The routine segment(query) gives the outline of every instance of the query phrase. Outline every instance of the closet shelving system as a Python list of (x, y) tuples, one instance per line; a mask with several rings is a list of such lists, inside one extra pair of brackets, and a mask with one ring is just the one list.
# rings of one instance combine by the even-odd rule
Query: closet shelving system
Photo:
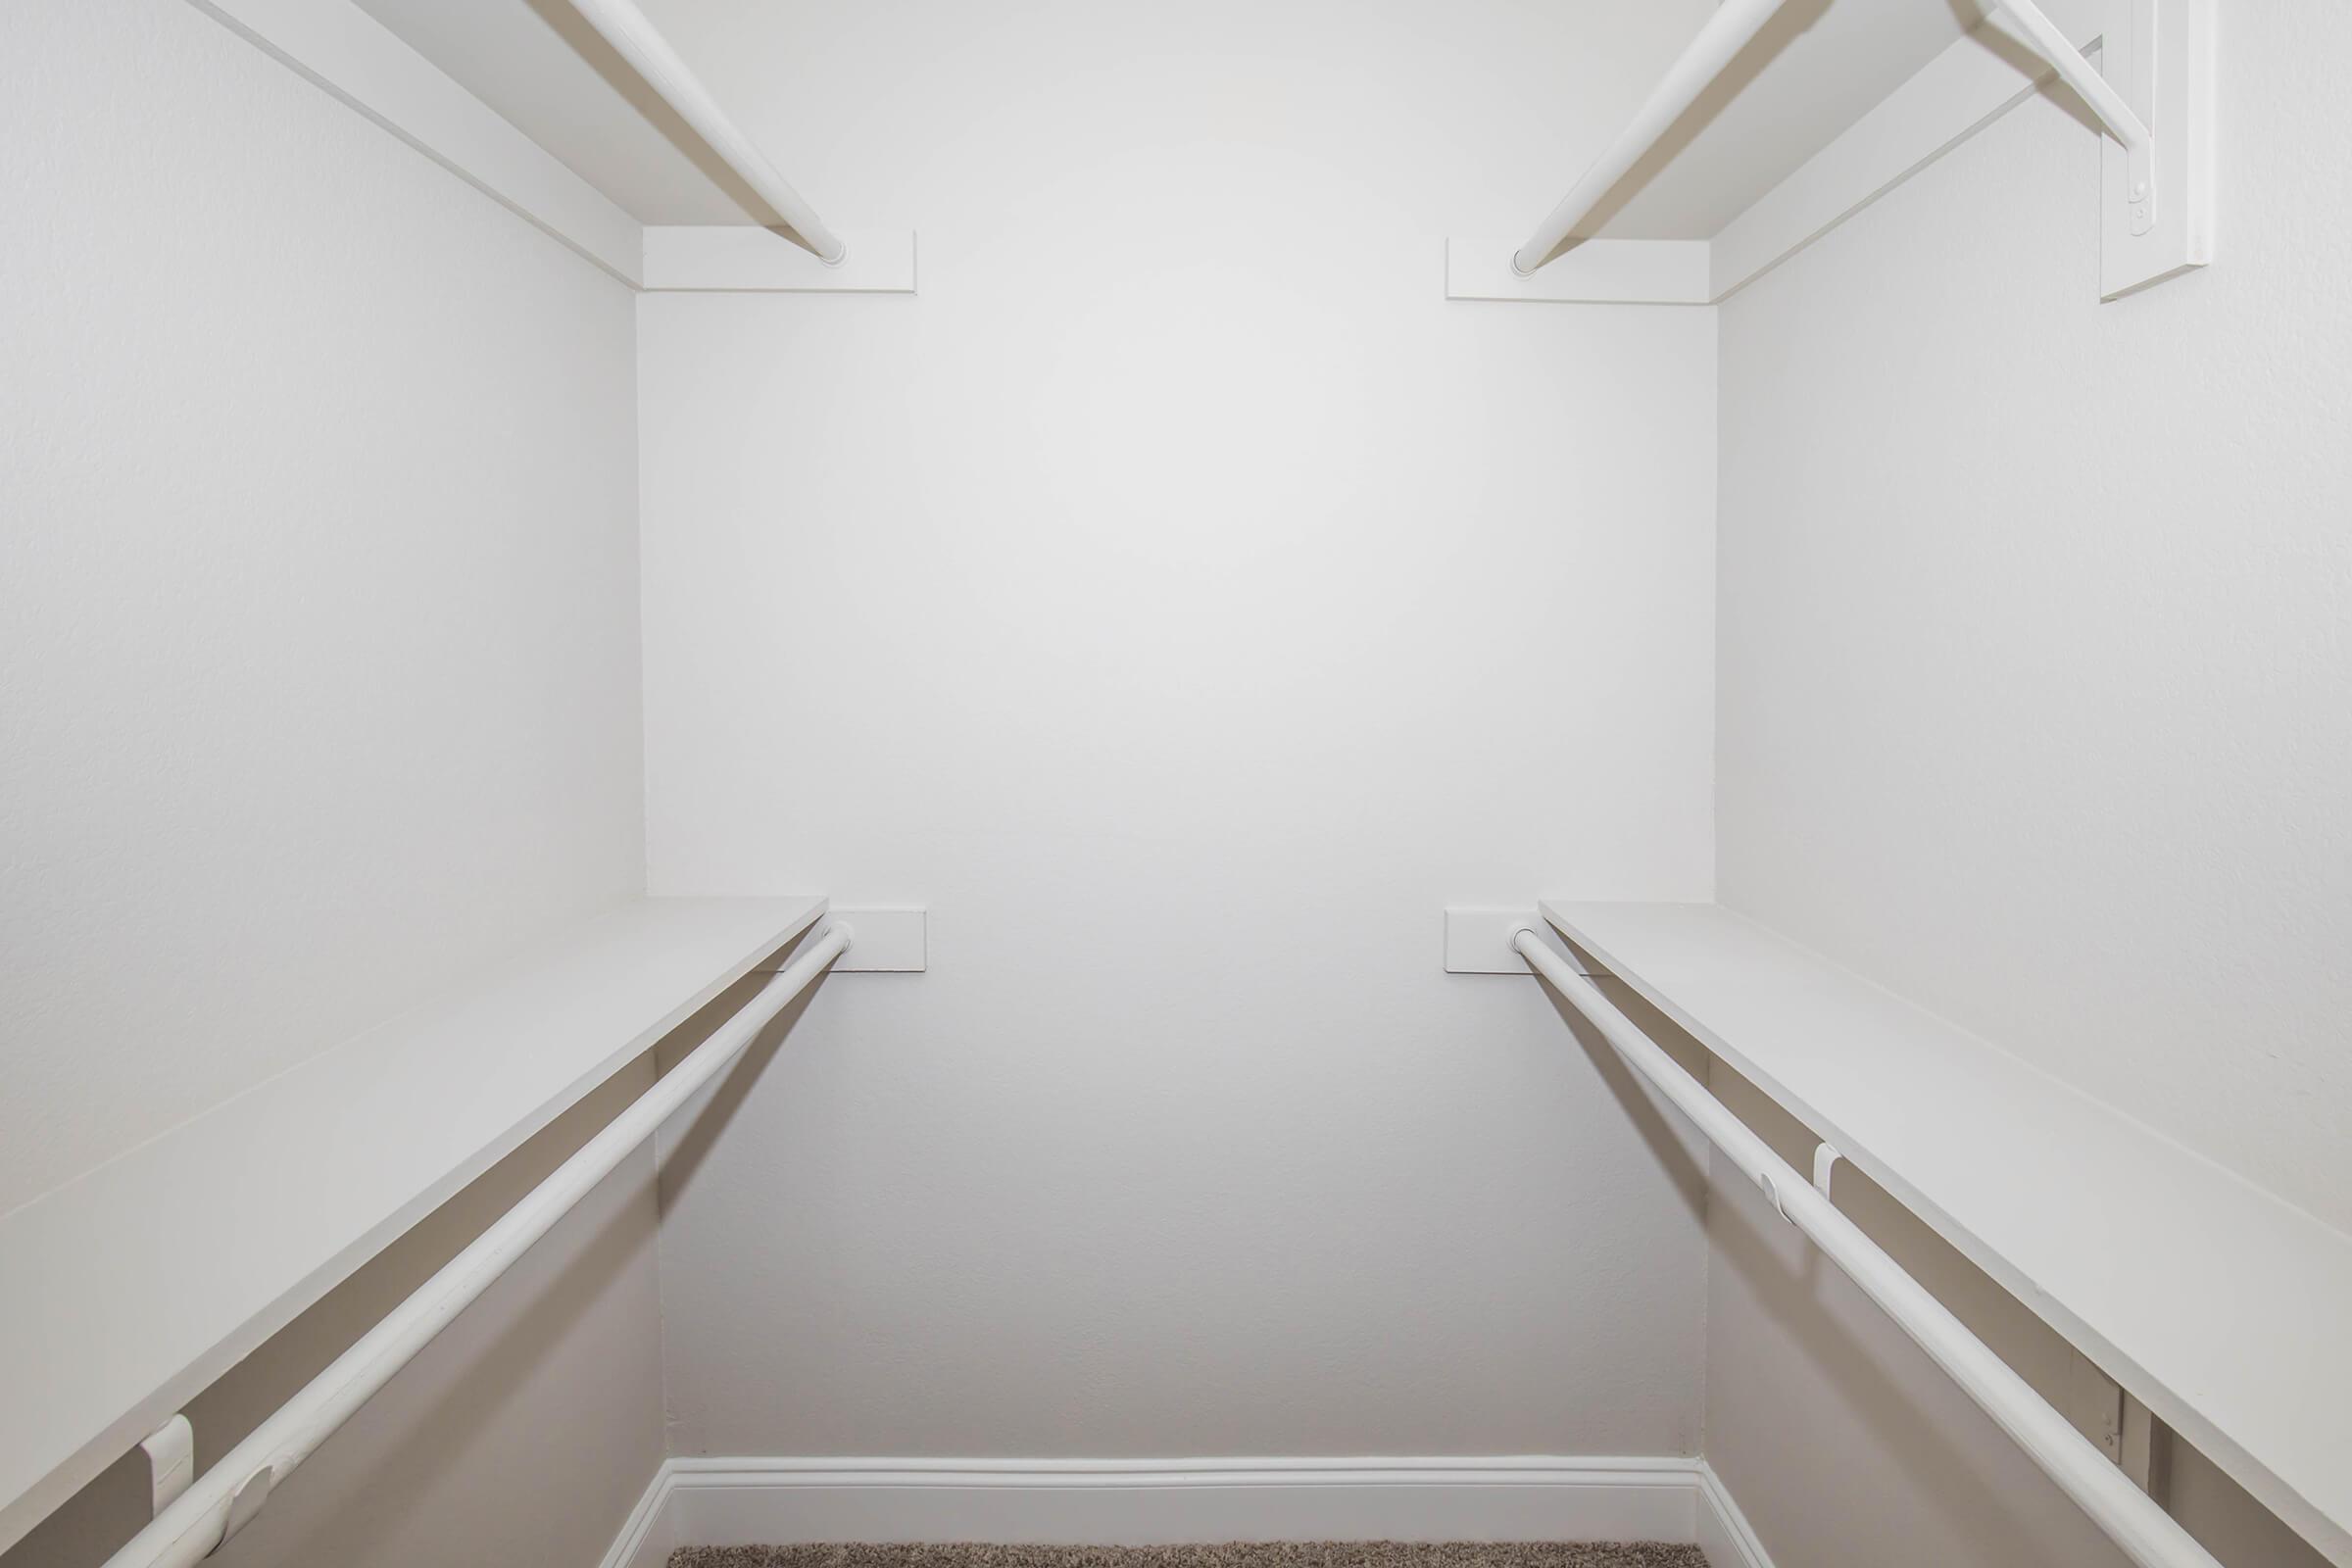
[[(2114, 1463), (1844, 1217), (1829, 1198), (1838, 1161), (1851, 1161), (2335, 1562), (2352, 1562), (2352, 1352), (2330, 1328), (2352, 1309), (2352, 1247), (2316, 1219), (1985, 1043), (1723, 907), (1554, 901), (1538, 912), (1449, 911), (1448, 968), (1540, 974), (1902, 1327), (2138, 1564), (2204, 1565), (2214, 1560)], [(1728, 0), (1574, 186), (1523, 242), (1454, 239), (1447, 248), (1452, 298), (1693, 304), (1724, 299), (2056, 76), (2101, 137), (2102, 297), (2114, 300), (2213, 260), (2214, 7), (2209, 0), (2116, 0), (2056, 19), (2030, 0), (1999, 0), (1981, 24), (1707, 239), (1599, 238), (1621, 183), (1674, 134), (1784, 12), (1783, 0)], [(1810, 1179), (1788, 1165), (1607, 1000), (1587, 976), (1597, 969), (1623, 981), (1819, 1138)]]
[[(2352, 1246), (2318, 1221), (1985, 1043), (1717, 906), (1550, 902), (1525, 919), (1506, 911), (1449, 911), (1448, 968), (1540, 974), (1873, 1299), (2129, 1554), (2146, 1568), (2201, 1568), (2215, 1559), (2101, 1450), (1846, 1218), (1829, 1197), (1838, 1160), (1849, 1159), (2331, 1558), (2352, 1561), (2352, 1424), (2337, 1394), (2352, 1384), (2352, 1354), (2326, 1325), (2352, 1305)], [(2212, 261), (2215, 8), (2210, 0), (2112, 0), (2061, 24), (2032, 0), (1994, 0), (1981, 24), (1708, 240), (1599, 238), (1622, 183), (1659, 151), (1786, 10), (1786, 0), (1726, 0), (1533, 234), (1518, 243), (1457, 239), (1448, 243), (1448, 295), (1460, 299), (1712, 304), (1758, 276), (2055, 76), (2102, 134), (2102, 296), (2114, 300)], [(1789, 1166), (1607, 1000), (1588, 976), (1595, 965), (1622, 980), (1819, 1137), (1810, 1180)], [(1573, 945), (1565, 955), (1538, 934), (1546, 923)]]
[[(2211, 262), (2213, 254), (2214, 0), (1968, 0), (1872, 8), (1863, 20), (1889, 35), (1876, 50), (1924, 60), (1793, 169), (1757, 169), (1741, 143), (1770, 147), (1818, 105), (1852, 101), (1853, 14), (1784, 0), (1726, 0), (1641, 102), (1629, 121), (1531, 234), (1447, 241), (1446, 293), (1459, 300), (1708, 305), (1728, 298), (2058, 77), (2104, 143), (2099, 190), (2103, 298), (2116, 299)], [(1673, 163), (1707, 166), (1710, 179), (1735, 191), (1727, 216), (1693, 235), (1690, 214), (1645, 237), (1620, 237), (1628, 186), (1674, 184)]]
[[(2108, 1458), (1962, 1330), (1909, 1298), (1920, 1291), (1861, 1236), (1820, 1237), (1812, 1220), (1852, 1229), (1826, 1200), (1838, 1160), (1849, 1160), (2322, 1549), (2341, 1562), (2352, 1510), (2351, 1424), (2338, 1397), (2352, 1374), (2341, 1324), (2352, 1299), (2352, 1244), (2315, 1218), (2014, 1056), (1739, 914), (1715, 906), (1544, 901), (1538, 912), (1588, 963), (1616, 976), (1819, 1137), (1810, 1183), (1740, 1129), (1724, 1147), (1790, 1220), (1808, 1231), (2141, 1563), (2211, 1562)], [(1512, 927), (1513, 949), (1693, 1116), (1730, 1116), (1689, 1103), (1699, 1089), (1555, 949)]]
[[(0, 1432), (0, 1551), (125, 1453), (144, 1446), (153, 1465), (154, 1521), (109, 1560), (118, 1568), (195, 1564), (256, 1516), (272, 1489), (602, 1179), (742, 1054), (760, 1028), (830, 968), (924, 968), (921, 910), (869, 910), (860, 959), (845, 961), (858, 926), (826, 915), (821, 896), (755, 899), (642, 899), (597, 919), (447, 998), (326, 1052), (0, 1220), (0, 1378), (13, 1417)], [(573, 10), (766, 210), (760, 225), (646, 226), (350, 0), (194, 0), (203, 10), (634, 288), (911, 292), (914, 237), (905, 230), (835, 231), (782, 176), (647, 18), (625, 0), (582, 0)], [(740, 980), (765, 964), (777, 972), (691, 1054), (240, 1444), (198, 1477), (181, 1405), (398, 1237)]]
[[(819, 975), (873, 945), (867, 967), (922, 967), (920, 915), (906, 910), (823, 921), (823, 899), (639, 900), (451, 999), (349, 1042), (0, 1221), (0, 1375), (17, 1416), (0, 1437), (0, 1545), (145, 1439), (159, 1459), (156, 1521), (112, 1560), (117, 1568), (193, 1564), (233, 1534), (319, 1441)], [(1523, 911), (1459, 911), (1448, 921), (1448, 968), (1543, 976), (1910, 1333), (2134, 1559), (2150, 1568), (2212, 1564), (2200, 1545), (1841, 1215), (1827, 1196), (1839, 1158), (1866, 1172), (2335, 1561), (2352, 1566), (2352, 1250), (2311, 1218), (1960, 1030), (1725, 909), (1560, 901)], [(1773, 76), (1747, 68), (1788, 11), (1782, 0), (1728, 0), (1532, 235), (1446, 242), (1446, 293), (1459, 300), (1711, 304), (1738, 289), (2056, 76), (2102, 133), (2103, 294), (2127, 294), (2212, 260), (2214, 0), (2091, 0), (2054, 9), (2006, 0), (1706, 237), (1621, 238), (1603, 232), (1618, 187), (1732, 93), (1771, 95)], [(914, 234), (828, 226), (627, 0), (578, 0), (578, 14), (767, 209), (768, 224), (646, 226), (347, 0), (199, 0), (210, 12), (637, 289), (913, 291)], [(222, 1461), (188, 1485), (179, 1405), (422, 1216), (763, 962), (776, 975), (633, 1104)], [(1811, 1181), (1784, 1163), (1590, 983), (1612, 971), (1821, 1139)]]
[[(11, 1419), (0, 1432), (0, 1539), (15, 1539), (151, 1433), (169, 1431), (180, 1406), (398, 1237), (826, 915), (823, 898), (643, 899), (598, 917), (450, 997), (353, 1038), (0, 1220), (0, 1385), (8, 1388)], [(712, 1076), (848, 944), (837, 922), (699, 1051), (721, 1046), (687, 1074), (673, 1070), (627, 1113), (630, 1136), (586, 1148), (221, 1462), (180, 1492), (160, 1486), (158, 1520), (116, 1562), (198, 1561), (252, 1516), (275, 1483), (657, 1125), (679, 1092)]]

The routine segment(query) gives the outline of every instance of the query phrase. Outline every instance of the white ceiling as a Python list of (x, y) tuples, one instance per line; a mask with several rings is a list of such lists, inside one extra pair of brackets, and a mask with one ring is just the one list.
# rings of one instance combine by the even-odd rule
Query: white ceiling
[[(1622, 238), (1708, 238), (1980, 20), (1979, 0), (1791, 0), (1666, 146), (1623, 185), (1601, 232)], [(763, 209), (563, 0), (357, 0), (371, 15), (645, 223), (744, 223), (769, 220)], [(1570, 184), (1594, 148), (1566, 150), (1558, 189), (1528, 192), (1531, 221)], [(1444, 8), (1432, 0), (1431, 25), (1443, 26)], [(1647, 73), (1664, 68), (1662, 60), (1628, 67)]]

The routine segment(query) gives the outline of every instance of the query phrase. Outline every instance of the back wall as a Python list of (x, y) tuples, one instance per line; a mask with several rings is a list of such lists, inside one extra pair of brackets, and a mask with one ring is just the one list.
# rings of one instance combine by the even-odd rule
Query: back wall
[(1690, 1452), (1697, 1443), (1705, 1259), (1695, 1174), (1655, 1149), (1534, 983), (1441, 973), (1440, 908), (1554, 893), (1700, 900), (1710, 895), (1715, 328), (1710, 311), (1447, 304), (1442, 237), (1526, 226), (1641, 90), (1709, 7), (1465, 4), (1434, 48), (1422, 4), (743, 6), (676, 0), (657, 20), (836, 222), (919, 228), (919, 297), (650, 296), (639, 301), (650, 882), (662, 894), (829, 889), (840, 903), (926, 902), (933, 914), (930, 973), (832, 979), (690, 1169), (672, 1160), (661, 1245), (672, 1448), (683, 1453), (1070, 1455)]

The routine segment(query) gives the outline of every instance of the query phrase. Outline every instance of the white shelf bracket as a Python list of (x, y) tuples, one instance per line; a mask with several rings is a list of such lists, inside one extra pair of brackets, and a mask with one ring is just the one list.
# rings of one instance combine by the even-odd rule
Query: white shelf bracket
[(1554, 936), (1533, 905), (1517, 907), (1474, 906), (1446, 906), (1444, 921), (1444, 968), (1446, 973), (1506, 975), (1532, 979), (1535, 971), (1514, 946), (1522, 932), (1549, 948), (1558, 959), (1580, 973), (1590, 972), (1587, 963)]
[[(927, 907), (905, 906), (884, 907), (830, 908), (835, 922), (855, 927), (856, 943), (830, 966), (834, 974), (857, 972), (921, 972), (928, 968)], [(779, 971), (800, 960), (799, 949), (789, 948), (772, 955), (754, 966), (758, 971)]]
[(219, 1544), (224, 1544), (257, 1517), (272, 1493), (276, 1477), (275, 1466), (266, 1464), (252, 1472), (234, 1488), (227, 1499)]
[(2214, 0), (2106, 0), (2097, 68), (2034, 0), (1997, 0), (2006, 30), (2046, 63), (2094, 115), (2109, 136), (2102, 172), (2102, 295), (2111, 300), (2211, 262), (2213, 210)]
[(2097, 117), (2108, 133), (2126, 151), (2129, 172), (2127, 195), (2132, 233), (2145, 234), (2153, 224), (2155, 145), (2153, 131), (2136, 107), (2152, 103), (2153, 52), (2139, 43), (2154, 38), (2156, 0), (2118, 0), (2101, 51), (2124, 83), (2120, 89), (2076, 47), (2034, 0), (1999, 0), (2022, 36)]
[(149, 1462), (151, 1486), (151, 1516), (161, 1513), (187, 1489), (196, 1474), (192, 1424), (184, 1413), (174, 1414), (139, 1444)]
[(1833, 1171), (1841, 1156), (1834, 1147), (1825, 1142), (1817, 1145), (1812, 1161), (1812, 1185), (1825, 1197), (1832, 1196)]

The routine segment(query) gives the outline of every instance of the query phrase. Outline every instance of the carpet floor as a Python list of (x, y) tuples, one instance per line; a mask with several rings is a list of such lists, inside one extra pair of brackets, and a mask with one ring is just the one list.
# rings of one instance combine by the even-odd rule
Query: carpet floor
[(851, 1544), (776, 1546), (688, 1547), (672, 1552), (667, 1568), (1707, 1568), (1696, 1546), (1658, 1544), (1431, 1543), (1375, 1542), (1241, 1544), (1142, 1546)]

